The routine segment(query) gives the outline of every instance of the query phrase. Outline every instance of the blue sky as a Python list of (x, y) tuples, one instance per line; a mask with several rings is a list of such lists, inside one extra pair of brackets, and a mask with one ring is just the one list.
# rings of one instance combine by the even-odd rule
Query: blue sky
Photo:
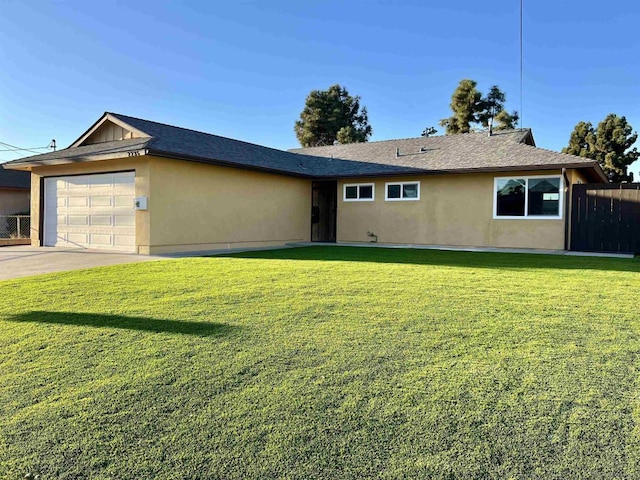
[[(23, 147), (45, 146), (54, 137), (60, 147), (66, 147), (105, 111), (113, 111), (284, 149), (299, 146), (292, 128), (311, 89), (325, 89), (338, 82), (367, 107), (374, 140), (419, 136), (422, 129), (449, 115), (450, 96), (461, 78), (473, 78), (484, 92), (494, 83), (507, 93), (507, 109), (519, 109), (519, 0), (437, 2), (419, 1), (301, 1), (167, 2), (3, 1), (0, 22), (0, 141)], [(558, 151), (566, 144), (574, 125), (582, 119), (596, 124), (611, 112), (626, 116), (635, 129), (640, 129), (640, 40), (637, 31), (640, 20), (640, 6), (631, 0), (581, 1), (525, 0), (523, 126), (532, 128), (538, 146)], [(0, 152), (0, 161), (20, 157), (12, 152)]]

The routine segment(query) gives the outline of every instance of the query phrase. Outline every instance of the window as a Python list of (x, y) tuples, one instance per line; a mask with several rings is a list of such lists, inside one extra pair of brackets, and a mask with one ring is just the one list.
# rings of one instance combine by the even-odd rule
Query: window
[(396, 182), (394, 183), (386, 183), (386, 190), (385, 201), (403, 201), (420, 200), (420, 182)]
[(494, 218), (519, 218), (542, 219), (562, 219), (562, 180), (560, 176), (541, 177), (510, 177), (494, 178)]
[(350, 201), (374, 201), (374, 184), (344, 184), (344, 192), (343, 199), (345, 202)]

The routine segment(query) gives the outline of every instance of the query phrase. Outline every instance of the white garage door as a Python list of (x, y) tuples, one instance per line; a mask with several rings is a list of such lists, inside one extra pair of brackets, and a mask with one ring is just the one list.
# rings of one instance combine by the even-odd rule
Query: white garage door
[(49, 178), (45, 178), (44, 227), (44, 246), (74, 246), (88, 248), (117, 250), (133, 252), (135, 248), (135, 212), (133, 207), (135, 190), (135, 172), (125, 172), (123, 173), (101, 174)]

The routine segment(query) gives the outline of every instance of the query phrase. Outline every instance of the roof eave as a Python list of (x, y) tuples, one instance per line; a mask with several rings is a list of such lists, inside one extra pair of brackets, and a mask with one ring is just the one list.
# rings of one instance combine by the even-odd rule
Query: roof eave
[(609, 179), (604, 172), (600, 164), (596, 162), (595, 163), (592, 167), (598, 177), (605, 183), (610, 183)]
[(6, 165), (5, 168), (16, 170), (29, 170), (34, 167), (70, 164), (127, 158), (133, 158), (148, 155), (148, 149), (134, 149), (134, 150), (95, 155), (80, 155), (76, 156), (41, 160), (36, 159), (24, 161), (19, 160)]
[(429, 170), (423, 169), (409, 169), (405, 171), (391, 172), (374, 172), (358, 174), (328, 175), (318, 175), (314, 178), (321, 178), (325, 179), (334, 178), (360, 178), (383, 177), (415, 176), (420, 175), (466, 174), (471, 173), (492, 173), (518, 171), (543, 170), (559, 170), (563, 168), (586, 168), (593, 167), (593, 165), (576, 163), (577, 164), (562, 164), (552, 165), (548, 164), (493, 167), (466, 168)]
[(80, 155), (69, 157), (40, 160), (36, 158), (29, 160), (22, 161), (18, 160), (4, 165), (7, 169), (28, 171), (35, 167), (46, 166), (61, 165), (127, 158), (133, 158), (143, 156), (155, 156), (165, 158), (195, 162), (248, 170), (258, 171), (308, 179), (315, 178), (316, 175), (280, 169), (248, 165), (214, 159), (188, 155), (154, 149), (145, 148), (105, 154), (89, 155)]
[(147, 155), (155, 156), (165, 158), (188, 161), (213, 165), (235, 168), (246, 170), (257, 171), (300, 178), (311, 179), (316, 178), (315, 175), (296, 172), (288, 170), (264, 167), (253, 165), (242, 164), (238, 163), (184, 154), (164, 151), (155, 149), (147, 149)]

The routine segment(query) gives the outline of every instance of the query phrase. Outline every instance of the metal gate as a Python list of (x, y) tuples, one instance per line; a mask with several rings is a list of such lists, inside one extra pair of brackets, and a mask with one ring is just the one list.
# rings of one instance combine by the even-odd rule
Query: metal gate
[(626, 184), (578, 184), (573, 186), (571, 210), (571, 220), (570, 249), (576, 251), (634, 253), (640, 253), (640, 183)]

